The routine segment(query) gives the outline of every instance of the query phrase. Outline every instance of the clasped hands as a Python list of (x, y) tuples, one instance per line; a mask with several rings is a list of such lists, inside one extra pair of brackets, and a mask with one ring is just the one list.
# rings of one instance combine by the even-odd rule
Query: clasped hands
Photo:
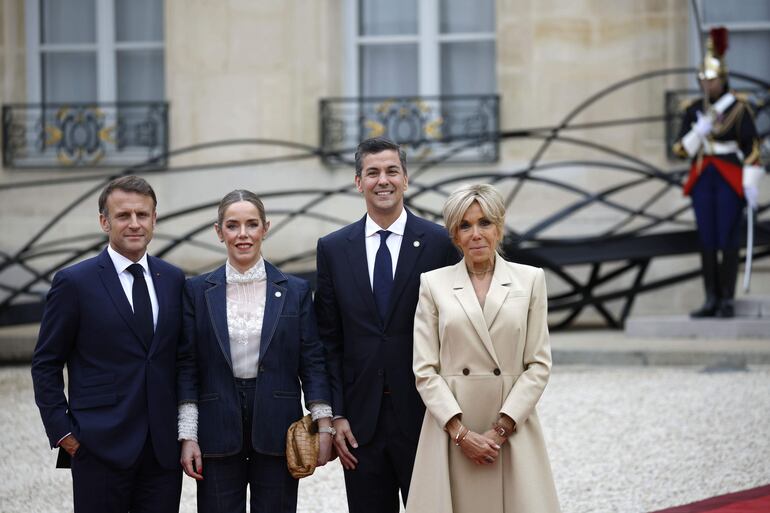
[[(459, 446), (465, 456), (478, 465), (489, 465), (494, 463), (497, 459), (502, 445), (507, 441), (508, 437), (500, 435), (496, 430), (491, 428), (483, 433), (478, 433), (473, 431), (462, 425), (459, 416), (455, 416), (446, 424), (445, 428), (451, 437), (454, 443)], [(501, 423), (507, 424), (506, 430), (509, 434), (514, 430), (515, 423), (507, 417), (501, 417)]]

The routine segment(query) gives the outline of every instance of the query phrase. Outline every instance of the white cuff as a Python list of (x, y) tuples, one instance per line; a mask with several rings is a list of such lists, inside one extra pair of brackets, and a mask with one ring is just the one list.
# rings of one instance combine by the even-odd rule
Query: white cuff
[(310, 404), (310, 408), (311, 418), (314, 422), (321, 418), (330, 418), (333, 416), (331, 407), (329, 404), (322, 402), (315, 402)]
[(198, 441), (197, 435), (198, 425), (198, 408), (196, 403), (190, 402), (186, 402), (178, 405), (178, 440), (189, 440)]

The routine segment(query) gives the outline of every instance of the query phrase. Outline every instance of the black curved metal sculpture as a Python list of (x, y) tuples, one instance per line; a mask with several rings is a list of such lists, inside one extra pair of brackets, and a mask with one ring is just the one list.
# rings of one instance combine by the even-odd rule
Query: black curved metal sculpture
[[(655, 71), (635, 76), (602, 89), (565, 116), (556, 126), (497, 132), (488, 130), (439, 140), (448, 150), (410, 167), (410, 188), (406, 199), (409, 209), (437, 220), (436, 197), (445, 196), (460, 182), (483, 181), (495, 184), (505, 193), (509, 212), (514, 212), (531, 186), (569, 196), (555, 205), (552, 211), (523, 230), (507, 224), (504, 248), (509, 258), (548, 269), (552, 328), (567, 327), (589, 307), (597, 311), (609, 327), (621, 327), (631, 309), (636, 296), (699, 276), (700, 270), (675, 271), (648, 281), (644, 278), (656, 258), (697, 252), (697, 241), (687, 202), (683, 200), (666, 207), (660, 200), (679, 191), (686, 169), (684, 164), (662, 170), (641, 157), (628, 154), (601, 142), (568, 135), (574, 131), (652, 123), (676, 123), (680, 113), (669, 110), (656, 115), (578, 123), (574, 120), (601, 99), (633, 84), (672, 75), (695, 73), (689, 68)], [(71, 237), (49, 238), (72, 210), (84, 201), (92, 202), (105, 183), (118, 174), (153, 174), (187, 173), (309, 159), (331, 160), (352, 166), (350, 149), (331, 153), (315, 147), (283, 141), (259, 139), (244, 139), (209, 143), (172, 151), (111, 176), (86, 174), (51, 180), (34, 180), (0, 185), (0, 194), (18, 194), (35, 187), (83, 183), (87, 188), (11, 254), (0, 254), (0, 325), (36, 321), (40, 316), (45, 293), (56, 270), (97, 252), (106, 242), (105, 236), (90, 233)], [(540, 142), (530, 161), (518, 169), (473, 172), (428, 182), (426, 172), (464, 149), (494, 142), (514, 141), (524, 139)], [(271, 235), (290, 229), (294, 223), (314, 219), (341, 226), (352, 220), (333, 215), (331, 205), (341, 196), (357, 194), (351, 186), (323, 189), (259, 190), (260, 195), (276, 204), (299, 202), (299, 206), (288, 209), (270, 209), (274, 220)], [(212, 253), (210, 268), (222, 259), (220, 246), (195, 238), (210, 228), (212, 221), (188, 223), (185, 233), (163, 234), (163, 225), (202, 212), (213, 212), (219, 197), (159, 216), (153, 253), (173, 259), (173, 252), (184, 246)], [(173, 167), (159, 166), (171, 157), (236, 145), (258, 145), (288, 150), (284, 156)], [(753, 99), (765, 153), (770, 149), (770, 84), (736, 72), (730, 75), (758, 88)], [(581, 233), (559, 234), (559, 229), (587, 208), (603, 208), (615, 218), (604, 226)], [(759, 207), (754, 260), (770, 256), (770, 203)], [(612, 173), (616, 180), (599, 188), (581, 186), (562, 176), (574, 168)], [(566, 161), (545, 161), (548, 150), (556, 145), (575, 145), (594, 150), (601, 158)], [(315, 239), (299, 251), (274, 262), (301, 271), (313, 279)], [(410, 145), (423, 147), (436, 139), (406, 141)], [(3, 278), (12, 274), (23, 277), (14, 284)], [(204, 268), (187, 269), (188, 274), (203, 272)]]

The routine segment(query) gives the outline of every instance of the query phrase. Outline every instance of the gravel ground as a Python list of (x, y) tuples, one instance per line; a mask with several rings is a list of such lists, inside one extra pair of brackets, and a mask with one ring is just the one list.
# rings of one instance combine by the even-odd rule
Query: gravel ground
[[(552, 461), (555, 480), (564, 513), (601, 512), (645, 512), (770, 483), (770, 366), (755, 366), (746, 371), (707, 372), (696, 367), (626, 367), (564, 366), (555, 369), (539, 408)], [(28, 512), (54, 513), (71, 511), (71, 480), (68, 472), (54, 469), (55, 453), (49, 450), (33, 398), (28, 366), (0, 367), (0, 427), (10, 450), (0, 461), (0, 511), (4, 513)], [(336, 461), (300, 482), (298, 512), (347, 512), (341, 467)], [(181, 512), (195, 512), (194, 483), (185, 478)]]

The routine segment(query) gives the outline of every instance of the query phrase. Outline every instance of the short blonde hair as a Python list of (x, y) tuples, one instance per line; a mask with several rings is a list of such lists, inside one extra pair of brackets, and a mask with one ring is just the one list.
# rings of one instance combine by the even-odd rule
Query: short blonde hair
[(483, 213), (493, 224), (498, 229), (499, 235), (496, 248), (499, 253), (504, 231), (505, 209), (502, 197), (495, 187), (488, 184), (472, 184), (461, 186), (450, 194), (444, 204), (443, 215), (445, 226), (455, 244), (456, 235), (463, 217), (468, 209), (474, 202), (478, 203)]

